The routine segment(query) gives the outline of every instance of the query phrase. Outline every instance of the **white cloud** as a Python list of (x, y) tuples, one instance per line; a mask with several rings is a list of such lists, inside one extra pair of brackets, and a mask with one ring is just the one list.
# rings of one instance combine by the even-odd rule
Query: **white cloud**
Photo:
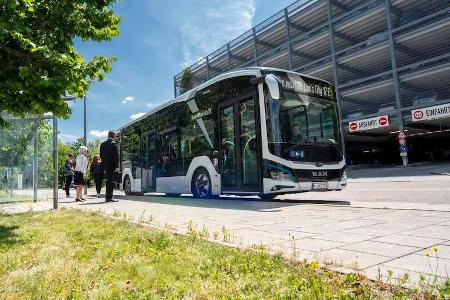
[(222, 46), (227, 42), (248, 30), (252, 27), (252, 21), (255, 14), (256, 7), (255, 0), (236, 0), (222, 1), (216, 0), (214, 3), (214, 8), (206, 8), (198, 12), (195, 16), (190, 15), (181, 20), (182, 47), (184, 58), (184, 65), (187, 66), (195, 62), (201, 57)]
[(144, 115), (146, 114), (143, 112), (138, 112), (140, 113), (132, 114), (130, 117), (130, 119), (134, 120), (139, 118)]
[(128, 96), (124, 98), (122, 102), (124, 104), (129, 103), (127, 102), (132, 102), (134, 99), (134, 97), (132, 96)]
[(108, 135), (108, 131), (106, 130), (102, 131), (96, 130), (92, 130), (88, 133), (91, 133), (89, 134), (98, 138), (102, 137), (106, 137)]

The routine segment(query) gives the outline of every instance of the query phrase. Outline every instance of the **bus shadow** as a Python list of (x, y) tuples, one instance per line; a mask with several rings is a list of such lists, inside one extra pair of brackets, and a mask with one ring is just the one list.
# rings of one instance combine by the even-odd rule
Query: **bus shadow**
[(255, 198), (222, 197), (214, 199), (198, 199), (187, 196), (180, 197), (166, 196), (155, 196), (151, 195), (137, 196), (131, 196), (119, 195), (114, 198), (123, 200), (154, 203), (188, 207), (211, 208), (241, 210), (251, 210), (263, 212), (275, 212), (284, 207), (315, 204), (320, 205), (350, 206), (352, 204), (348, 201), (343, 201), (339, 200), (335, 201), (331, 200), (309, 200), (287, 199), (262, 200)]

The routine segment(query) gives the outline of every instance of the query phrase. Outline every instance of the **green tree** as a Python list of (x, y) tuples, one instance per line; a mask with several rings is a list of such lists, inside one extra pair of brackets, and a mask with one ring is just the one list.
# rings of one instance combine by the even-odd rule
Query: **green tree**
[[(23, 116), (27, 114), (38, 115), (42, 113), (51, 112), (58, 117), (68, 118), (71, 110), (61, 97), (67, 95), (84, 96), (89, 86), (89, 80), (102, 80), (107, 72), (111, 72), (111, 64), (116, 57), (95, 56), (86, 62), (83, 57), (74, 47), (74, 40), (79, 39), (83, 41), (102, 41), (111, 39), (119, 34), (118, 26), (120, 19), (113, 14), (112, 6), (117, 0), (12, 0), (0, 0), (0, 111), (5, 110), (17, 116)], [(0, 115), (0, 127), (6, 124)]]
[[(58, 141), (58, 164), (59, 176), (58, 181), (60, 186), (63, 184), (64, 180), (63, 170), (64, 164), (67, 159), (69, 153), (74, 154), (74, 160), (79, 152), (79, 146), (84, 145), (84, 139), (79, 137), (76, 141), (72, 142), (66, 142)], [(93, 156), (99, 154), (101, 141), (99, 139), (95, 139), (95, 140), (88, 142), (88, 156), (87, 154), (88, 164), (92, 163)]]
[(188, 67), (187, 67), (183, 69), (181, 73), (182, 73), (180, 80), (179, 87), (180, 94), (182, 94), (193, 88), (193, 82), (191, 69)]

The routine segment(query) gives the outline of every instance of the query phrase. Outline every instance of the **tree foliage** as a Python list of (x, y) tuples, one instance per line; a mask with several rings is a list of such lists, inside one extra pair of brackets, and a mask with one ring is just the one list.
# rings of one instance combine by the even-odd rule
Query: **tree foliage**
[[(73, 154), (75, 159), (79, 151), (79, 147), (84, 145), (84, 139), (79, 137), (76, 141), (72, 142), (66, 142), (58, 141), (58, 156), (59, 184), (62, 185), (64, 181), (63, 169), (65, 161), (67, 160), (69, 152)], [(99, 154), (101, 141), (100, 142), (99, 138), (87, 143), (88, 150), (87, 159), (89, 164), (91, 163), (94, 156), (95, 155)]]
[[(66, 95), (84, 96), (89, 86), (89, 80), (102, 80), (107, 72), (111, 72), (111, 64), (116, 57), (93, 56), (89, 61), (85, 61), (83, 57), (74, 47), (74, 39), (80, 39), (84, 41), (100, 41), (109, 40), (120, 33), (118, 26), (120, 18), (113, 14), (112, 5), (118, 0), (0, 0), (0, 111), (5, 110), (17, 116), (23, 116), (27, 114), (38, 115), (42, 113), (51, 112), (58, 117), (68, 117), (70, 112), (69, 108), (62, 98)], [(6, 123), (0, 118), (0, 126)]]
[(180, 80), (179, 87), (181, 95), (182, 94), (193, 88), (193, 81), (191, 69), (188, 67), (187, 67), (183, 69), (181, 73), (182, 73)]

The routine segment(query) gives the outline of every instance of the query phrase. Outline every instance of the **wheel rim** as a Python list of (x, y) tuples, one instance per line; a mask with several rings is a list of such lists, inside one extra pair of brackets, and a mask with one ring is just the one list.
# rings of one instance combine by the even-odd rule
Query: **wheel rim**
[(203, 173), (202, 173), (197, 176), (197, 178), (195, 184), (196, 191), (198, 196), (204, 198), (202, 197), (208, 196), (210, 183), (207, 175)]

